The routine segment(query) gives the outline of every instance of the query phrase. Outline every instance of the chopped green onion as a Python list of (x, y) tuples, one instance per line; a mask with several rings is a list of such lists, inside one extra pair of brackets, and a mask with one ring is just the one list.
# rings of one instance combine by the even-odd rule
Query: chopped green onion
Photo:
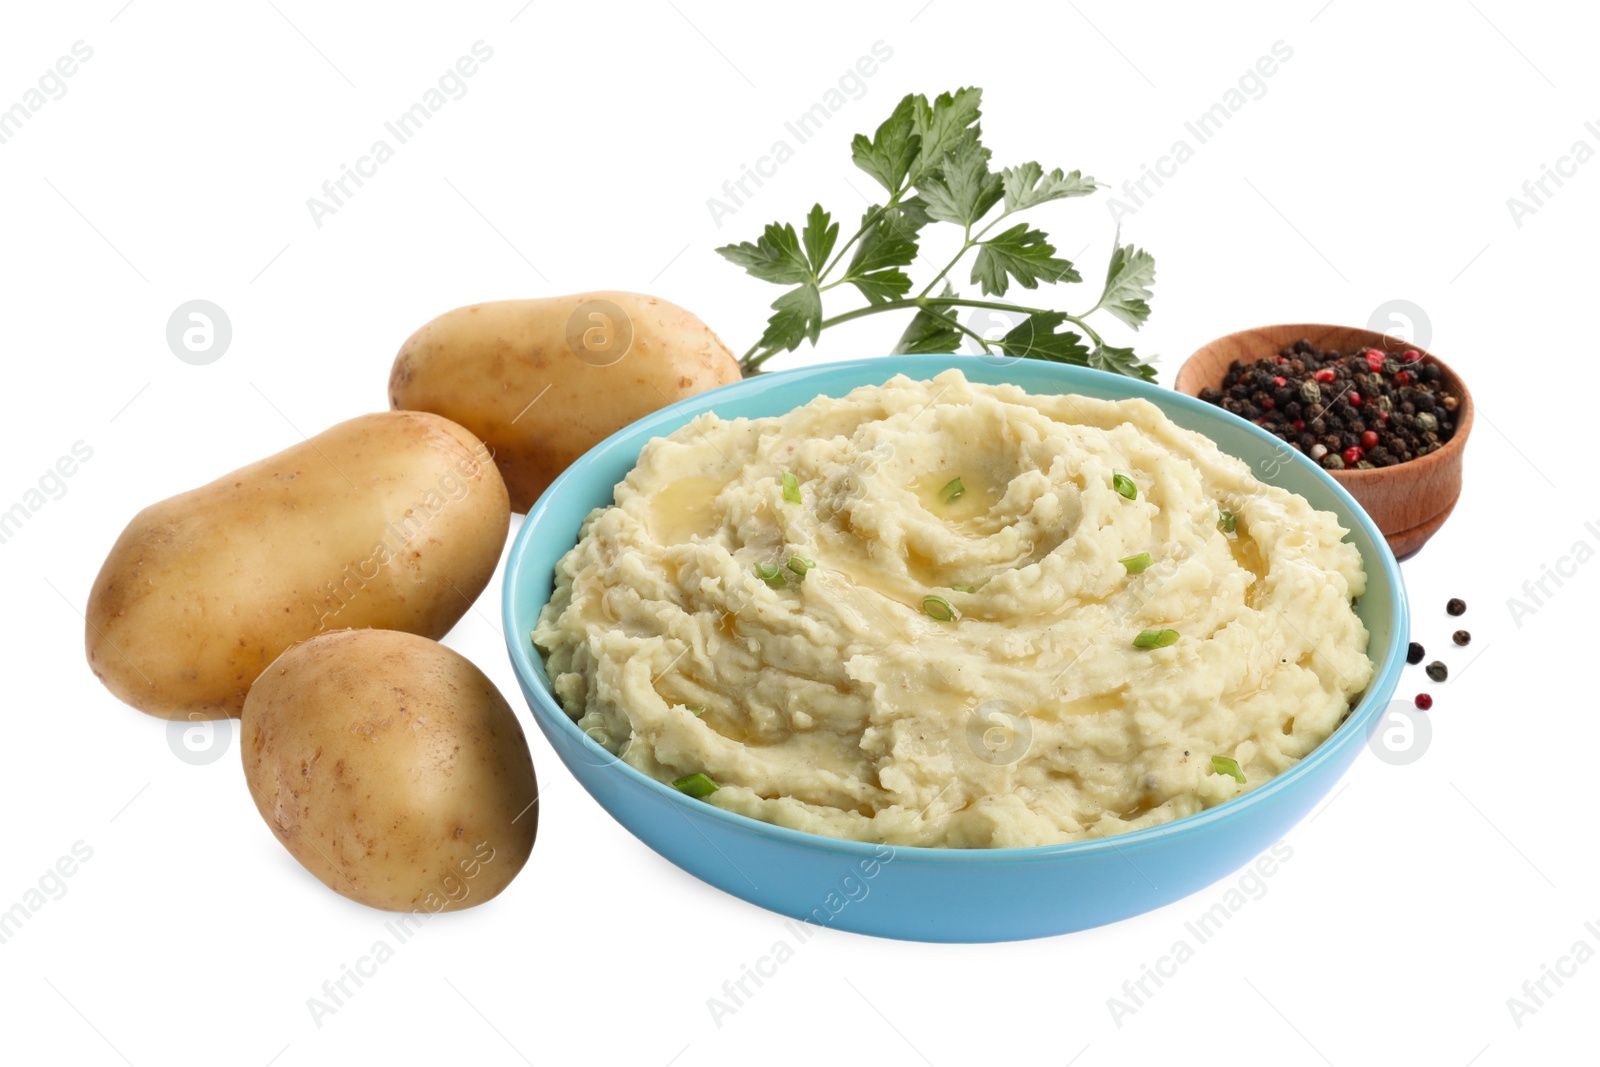
[(682, 792), (696, 799), (702, 799), (712, 794), (720, 788), (718, 784), (704, 773), (697, 772), (675, 780), (672, 785)]
[(1133, 643), (1136, 648), (1149, 649), (1167, 647), (1176, 643), (1181, 635), (1174, 629), (1150, 629), (1143, 631), (1135, 637)]
[(964, 494), (965, 488), (959, 476), (945, 485), (940, 492), (941, 502), (947, 505), (953, 502)]
[(802, 502), (798, 481), (795, 475), (786, 471), (781, 474), (783, 498), (788, 502), (798, 504)]
[(1118, 560), (1129, 575), (1138, 575), (1150, 567), (1154, 563), (1151, 556), (1147, 551)]
[(697, 717), (703, 716), (707, 710), (705, 706), (701, 705), (693, 705), (689, 706), (686, 706), (686, 710)]
[(1213, 756), (1211, 762), (1216, 773), (1232, 776), (1239, 784), (1246, 784), (1246, 778), (1237, 760), (1231, 757), (1219, 756)]
[(963, 593), (976, 593), (976, 587), (968, 584), (957, 584), (950, 587), (955, 591)]
[(932, 618), (941, 621), (953, 621), (957, 614), (949, 601), (942, 597), (934, 594), (924, 596), (922, 603), (923, 611)]
[(816, 566), (813, 561), (797, 555), (790, 558), (787, 563), (787, 568), (792, 572), (803, 578), (808, 571)]
[(775, 587), (781, 586), (784, 582), (782, 573), (778, 566), (772, 563), (763, 562), (755, 564), (754, 571), (759, 578), (770, 586)]
[(1112, 482), (1114, 490), (1126, 499), (1133, 500), (1137, 498), (1137, 487), (1129, 476), (1121, 472), (1114, 472)]
[(1219, 516), (1217, 527), (1221, 532), (1231, 535), (1235, 533), (1236, 529), (1236, 516), (1230, 510), (1221, 510)]

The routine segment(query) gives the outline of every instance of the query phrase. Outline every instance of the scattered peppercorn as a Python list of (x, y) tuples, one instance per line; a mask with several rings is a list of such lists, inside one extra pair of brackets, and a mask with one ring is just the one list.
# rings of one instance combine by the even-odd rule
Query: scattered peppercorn
[(1464, 601), (1458, 598), (1452, 598), (1447, 602), (1446, 609), (1448, 614), (1452, 616), (1460, 616), (1464, 614), (1466, 610), (1466, 605)]
[(1407, 656), (1407, 662), (1411, 665), (1415, 665), (1421, 662), (1425, 655), (1425, 647), (1418, 642), (1412, 641), (1409, 645)]
[(1441, 661), (1436, 660), (1429, 664), (1425, 669), (1429, 678), (1436, 682), (1444, 682), (1448, 676), (1448, 667)]
[(1372, 347), (1349, 353), (1326, 352), (1301, 339), (1274, 356), (1251, 364), (1236, 359), (1230, 365), (1219, 388), (1202, 388), (1199, 398), (1251, 421), (1331, 470), (1385, 468), (1429, 454), (1443, 446), (1454, 433), (1460, 400), (1445, 390), (1440, 369), (1412, 348), (1394, 356)]
[(1432, 708), (1433, 698), (1427, 693), (1418, 693), (1414, 699), (1415, 706), (1421, 710), (1427, 711)]
[(1452, 638), (1455, 644), (1459, 646), (1465, 646), (1469, 644), (1471, 640), (1471, 634), (1464, 629), (1455, 631)]

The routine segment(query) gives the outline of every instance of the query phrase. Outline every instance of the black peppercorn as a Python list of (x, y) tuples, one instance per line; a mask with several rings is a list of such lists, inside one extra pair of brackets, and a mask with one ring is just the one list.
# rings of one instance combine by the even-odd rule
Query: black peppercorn
[(1471, 636), (1469, 632), (1463, 629), (1455, 631), (1452, 638), (1455, 644), (1459, 646), (1465, 646), (1469, 644), (1471, 640)]
[(1407, 658), (1408, 664), (1415, 665), (1421, 662), (1425, 655), (1425, 649), (1420, 643), (1413, 641), (1409, 643)]
[(1459, 616), (1464, 614), (1466, 610), (1466, 603), (1459, 598), (1452, 598), (1447, 602), (1446, 609), (1448, 614), (1452, 616)]

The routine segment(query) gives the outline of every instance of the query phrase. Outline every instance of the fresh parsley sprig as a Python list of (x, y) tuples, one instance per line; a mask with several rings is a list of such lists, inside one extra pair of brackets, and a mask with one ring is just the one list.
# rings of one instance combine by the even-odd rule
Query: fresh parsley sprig
[[(1019, 213), (1054, 200), (1092, 195), (1100, 184), (1078, 171), (1044, 170), (1036, 161), (991, 172), (989, 151), (980, 144), (981, 89), (965, 88), (929, 100), (920, 94), (906, 96), (871, 138), (859, 133), (851, 143), (853, 162), (883, 187), (887, 197), (866, 210), (856, 231), (840, 244), (840, 225), (817, 203), (798, 232), (792, 224), (769, 224), (759, 239), (717, 248), (718, 253), (759, 279), (785, 286), (762, 335), (740, 361), (745, 374), (754, 374), (773, 355), (816, 341), (824, 329), (875, 313), (904, 310), (916, 312), (894, 349), (900, 353), (951, 353), (969, 336), (990, 353), (1088, 366), (1153, 381), (1155, 369), (1129, 349), (1109, 345), (1086, 319), (1101, 311), (1138, 330), (1148, 318), (1156, 265), (1149, 252), (1116, 240), (1098, 301), (1081, 314), (959, 296), (947, 276), (975, 248), (969, 281), (986, 297), (1003, 297), (1014, 284), (1024, 289), (1083, 280), (1074, 264), (1059, 256), (1045, 233), (1020, 220), (996, 230)], [(961, 250), (914, 296), (907, 268), (917, 260), (920, 231), (935, 221), (962, 227)], [(1027, 318), (998, 339), (988, 339), (958, 320), (960, 308), (986, 308), (1024, 314)], [(867, 305), (824, 318), (823, 293), (849, 284), (866, 299)]]

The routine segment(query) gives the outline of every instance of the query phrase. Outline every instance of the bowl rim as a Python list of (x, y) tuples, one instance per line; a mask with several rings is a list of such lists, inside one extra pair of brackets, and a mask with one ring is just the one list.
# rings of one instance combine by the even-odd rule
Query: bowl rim
[[(696, 800), (600, 749), (563, 710), (533, 662), (534, 645), (518, 628), (516, 602), (532, 537), (550, 503), (572, 484), (582, 481), (593, 458), (625, 437), (641, 436), (641, 444), (670, 423), (673, 430), (734, 392), (758, 392), (779, 381), (796, 382), (882, 367), (879, 384), (898, 374), (928, 377), (981, 357), (951, 354), (916, 354), (858, 358), (769, 372), (680, 400), (624, 427), (589, 450), (556, 478), (528, 511), (511, 546), (502, 583), (502, 620), (508, 653), (535, 720), (546, 733), (553, 728), (578, 745), (595, 746), (609, 761), (595, 766), (601, 772), (617, 772), (672, 805), (684, 805), (680, 813), (709, 818), (733, 832), (769, 838), (786, 845), (833, 852), (847, 858), (880, 859), (885, 847), (896, 855), (940, 865), (1032, 864), (1068, 856), (1115, 852), (1203, 832), (1217, 822), (1235, 818), (1291, 789), (1365, 737), (1381, 706), (1376, 695), (1393, 692), (1406, 661), (1399, 652), (1409, 639), (1409, 607), (1398, 562), (1381, 531), (1345, 488), (1297, 449), (1290, 458), (1323, 480), (1355, 524), (1359, 525), (1375, 548), (1384, 578), (1392, 590), (1391, 636), (1381, 668), (1332, 734), (1288, 770), (1226, 802), (1162, 824), (1100, 838), (1035, 846), (976, 849), (894, 844), (831, 837), (769, 823)], [(1193, 396), (1156, 384), (1086, 367), (1042, 363), (1060, 372), (1065, 383), (1085, 376), (1128, 391), (1126, 395), (1233, 421), (1266, 444), (1279, 445), (1279, 439), (1252, 423)]]
[[(1370, 470), (1344, 469), (1328, 472), (1334, 480), (1344, 485), (1366, 486), (1384, 480), (1405, 477), (1428, 478), (1435, 470), (1458, 461), (1475, 422), (1475, 403), (1463, 377), (1445, 361), (1422, 346), (1371, 328), (1322, 323), (1278, 323), (1238, 330), (1216, 338), (1202, 345), (1189, 355), (1179, 367), (1177, 375), (1181, 377), (1185, 369), (1193, 365), (1202, 352), (1229, 341), (1277, 331), (1292, 333), (1301, 332), (1343, 331), (1364, 336), (1369, 348), (1391, 341), (1400, 346), (1400, 350), (1413, 349), (1421, 354), (1423, 362), (1431, 362), (1439, 366), (1460, 396), (1461, 406), (1456, 428), (1447, 442), (1428, 455), (1386, 468), (1376, 467)], [(1198, 398), (1197, 394), (1179, 389), (1176, 376), (1172, 391)]]

